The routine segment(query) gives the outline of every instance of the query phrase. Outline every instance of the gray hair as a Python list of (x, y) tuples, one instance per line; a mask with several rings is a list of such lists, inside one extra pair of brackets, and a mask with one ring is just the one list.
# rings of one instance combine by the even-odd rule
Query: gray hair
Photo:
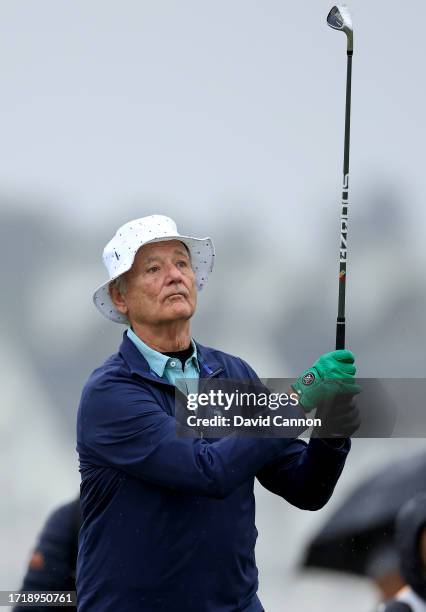
[(117, 288), (117, 289), (121, 295), (125, 295), (125, 294), (127, 290), (127, 282), (125, 277), (125, 273), (124, 273), (109, 283), (109, 288), (110, 290), (113, 286)]
[[(118, 277), (109, 283), (108, 292), (109, 290), (110, 296), (112, 287), (116, 287), (119, 292), (121, 295), (125, 295), (127, 288), (127, 281), (125, 277), (125, 272)], [(130, 325), (130, 322), (127, 316), (123, 315), (126, 319), (125, 323), (129, 325)]]

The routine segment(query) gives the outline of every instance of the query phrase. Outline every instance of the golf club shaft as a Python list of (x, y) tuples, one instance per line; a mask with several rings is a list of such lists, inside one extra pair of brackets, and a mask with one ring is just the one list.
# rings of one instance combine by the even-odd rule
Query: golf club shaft
[(338, 312), (336, 330), (336, 350), (345, 348), (345, 306), (346, 284), (347, 248), (348, 218), (349, 190), (349, 162), (350, 140), (350, 123), (351, 101), (352, 60), (352, 50), (347, 52), (346, 102), (345, 119), (344, 158), (343, 169), (343, 183), (342, 198), (341, 221), (340, 248), (339, 290), (338, 305)]

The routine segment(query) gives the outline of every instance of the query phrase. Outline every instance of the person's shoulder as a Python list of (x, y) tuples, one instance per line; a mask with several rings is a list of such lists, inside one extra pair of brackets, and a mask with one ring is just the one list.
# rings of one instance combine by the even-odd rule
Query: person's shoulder
[(211, 362), (215, 362), (222, 366), (230, 377), (234, 376), (237, 377), (257, 378), (257, 375), (253, 368), (242, 358), (236, 355), (231, 354), (215, 348), (202, 345), (200, 343), (196, 342), (198, 354), (200, 358), (208, 363)]
[(111, 390), (116, 388), (118, 383), (123, 382), (131, 381), (131, 374), (127, 364), (119, 352), (108, 357), (102, 364), (92, 371), (84, 385), (81, 394), (80, 407), (92, 402), (92, 400), (101, 396), (107, 395), (111, 395)]
[(232, 363), (245, 363), (243, 359), (238, 356), (231, 354), (213, 347), (207, 346), (200, 343), (196, 342), (198, 354), (202, 359), (213, 359), (223, 364)]
[(58, 523), (63, 524), (63, 523), (72, 524), (76, 521), (76, 517), (80, 515), (80, 502), (79, 497), (57, 507), (51, 512), (48, 518), (47, 523), (54, 525)]
[(48, 517), (43, 527), (42, 536), (50, 536), (53, 534), (66, 534), (76, 532), (78, 531), (78, 527), (80, 523), (80, 501), (78, 497), (72, 501), (55, 508)]
[(117, 377), (122, 377), (130, 374), (129, 369), (126, 363), (119, 352), (116, 352), (108, 357), (103, 363), (92, 371), (85, 384), (84, 389), (90, 389), (99, 386), (103, 381)]
[(412, 612), (412, 608), (407, 603), (400, 601), (396, 600), (392, 600), (382, 605), (378, 608), (377, 612)]

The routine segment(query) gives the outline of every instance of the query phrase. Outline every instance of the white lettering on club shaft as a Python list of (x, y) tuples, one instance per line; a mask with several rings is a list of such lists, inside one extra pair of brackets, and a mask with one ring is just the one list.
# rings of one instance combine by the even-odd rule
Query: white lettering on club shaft
[(346, 263), (347, 259), (347, 251), (348, 213), (348, 199), (349, 179), (349, 175), (348, 173), (344, 175), (343, 182), (342, 208), (341, 217), (341, 225), (340, 232), (341, 230), (340, 247), (340, 263)]

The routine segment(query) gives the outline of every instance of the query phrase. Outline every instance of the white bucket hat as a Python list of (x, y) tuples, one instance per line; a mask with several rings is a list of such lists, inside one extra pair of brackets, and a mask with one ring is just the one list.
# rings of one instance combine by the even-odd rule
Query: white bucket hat
[(103, 261), (109, 275), (109, 280), (102, 284), (95, 292), (93, 296), (93, 301), (97, 309), (108, 319), (115, 322), (124, 324), (128, 323), (127, 318), (116, 309), (110, 297), (108, 288), (110, 283), (132, 267), (136, 253), (144, 244), (170, 240), (178, 240), (185, 244), (189, 250), (196, 281), (197, 289), (201, 290), (213, 268), (215, 253), (211, 238), (198, 238), (179, 235), (176, 224), (171, 218), (161, 215), (151, 215), (128, 222), (119, 228), (114, 236), (105, 247), (103, 253)]

